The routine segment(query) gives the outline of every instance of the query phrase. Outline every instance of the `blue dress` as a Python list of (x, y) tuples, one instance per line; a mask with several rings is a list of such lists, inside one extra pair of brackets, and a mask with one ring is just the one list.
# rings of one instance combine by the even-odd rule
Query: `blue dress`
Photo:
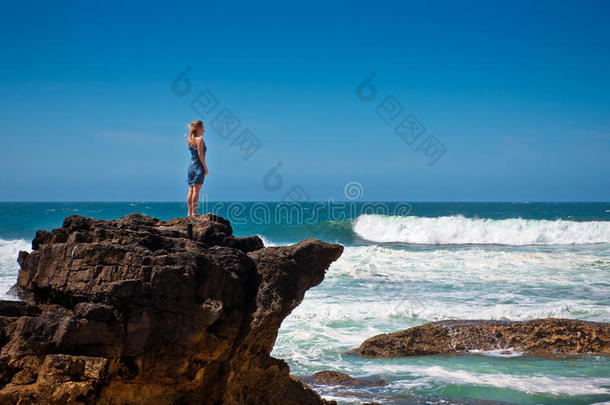
[[(204, 172), (204, 168), (202, 163), (198, 155), (198, 149), (189, 145), (188, 147), (191, 153), (191, 161), (188, 170), (188, 176), (187, 183), (190, 185), (199, 184), (203, 184), (205, 176)], [(204, 157), (207, 151), (207, 148), (204, 141), (202, 146)]]

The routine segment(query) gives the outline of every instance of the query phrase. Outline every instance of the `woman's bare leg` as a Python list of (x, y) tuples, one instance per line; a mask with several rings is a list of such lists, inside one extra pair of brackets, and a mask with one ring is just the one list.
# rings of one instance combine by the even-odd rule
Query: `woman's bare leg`
[(198, 204), (200, 191), (202, 187), (202, 184), (195, 184), (194, 187), (194, 193), (193, 198), (192, 211), (193, 215), (200, 215), (197, 211)]
[(188, 216), (189, 216), (193, 215), (194, 211), (193, 207), (193, 203), (195, 187), (194, 186), (190, 186), (188, 191), (187, 198), (188, 212)]

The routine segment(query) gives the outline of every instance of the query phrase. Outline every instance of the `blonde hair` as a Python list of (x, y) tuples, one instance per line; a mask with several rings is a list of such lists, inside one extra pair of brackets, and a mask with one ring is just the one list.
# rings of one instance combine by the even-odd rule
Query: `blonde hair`
[(190, 125), (186, 125), (190, 132), (186, 135), (187, 137), (187, 142), (190, 146), (194, 146), (196, 145), (197, 131), (198, 129), (203, 128), (203, 122), (200, 120), (194, 120), (196, 121), (192, 121)]

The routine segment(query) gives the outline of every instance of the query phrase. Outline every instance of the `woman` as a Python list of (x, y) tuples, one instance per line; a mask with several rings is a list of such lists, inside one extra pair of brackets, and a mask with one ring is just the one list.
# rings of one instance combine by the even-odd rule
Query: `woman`
[(205, 177), (208, 173), (208, 170), (205, 159), (205, 155), (207, 148), (202, 137), (205, 131), (202, 121), (196, 120), (191, 123), (189, 127), (189, 131), (187, 143), (192, 156), (190, 165), (188, 171), (188, 179), (189, 189), (187, 197), (188, 211), (188, 216), (199, 216), (197, 209), (200, 191)]

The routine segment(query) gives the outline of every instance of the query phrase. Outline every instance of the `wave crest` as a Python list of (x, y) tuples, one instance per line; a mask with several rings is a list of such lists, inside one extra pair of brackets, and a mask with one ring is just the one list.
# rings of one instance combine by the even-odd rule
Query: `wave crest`
[(610, 221), (595, 221), (581, 222), (565, 220), (537, 220), (517, 218), (497, 220), (491, 219), (468, 218), (461, 216), (449, 216), (432, 218), (411, 216), (391, 216), (371, 214), (358, 216), (353, 224), (353, 231), (362, 238), (374, 242), (396, 242), (412, 244), (488, 244), (511, 245), (533, 245), (537, 244), (548, 245), (610, 243)]
[(0, 299), (9, 300), (14, 300), (15, 297), (7, 295), (7, 290), (16, 282), (18, 270), (19, 267), (16, 261), (20, 250), (31, 251), (31, 244), (22, 239), (12, 240), (8, 240), (0, 239)]

